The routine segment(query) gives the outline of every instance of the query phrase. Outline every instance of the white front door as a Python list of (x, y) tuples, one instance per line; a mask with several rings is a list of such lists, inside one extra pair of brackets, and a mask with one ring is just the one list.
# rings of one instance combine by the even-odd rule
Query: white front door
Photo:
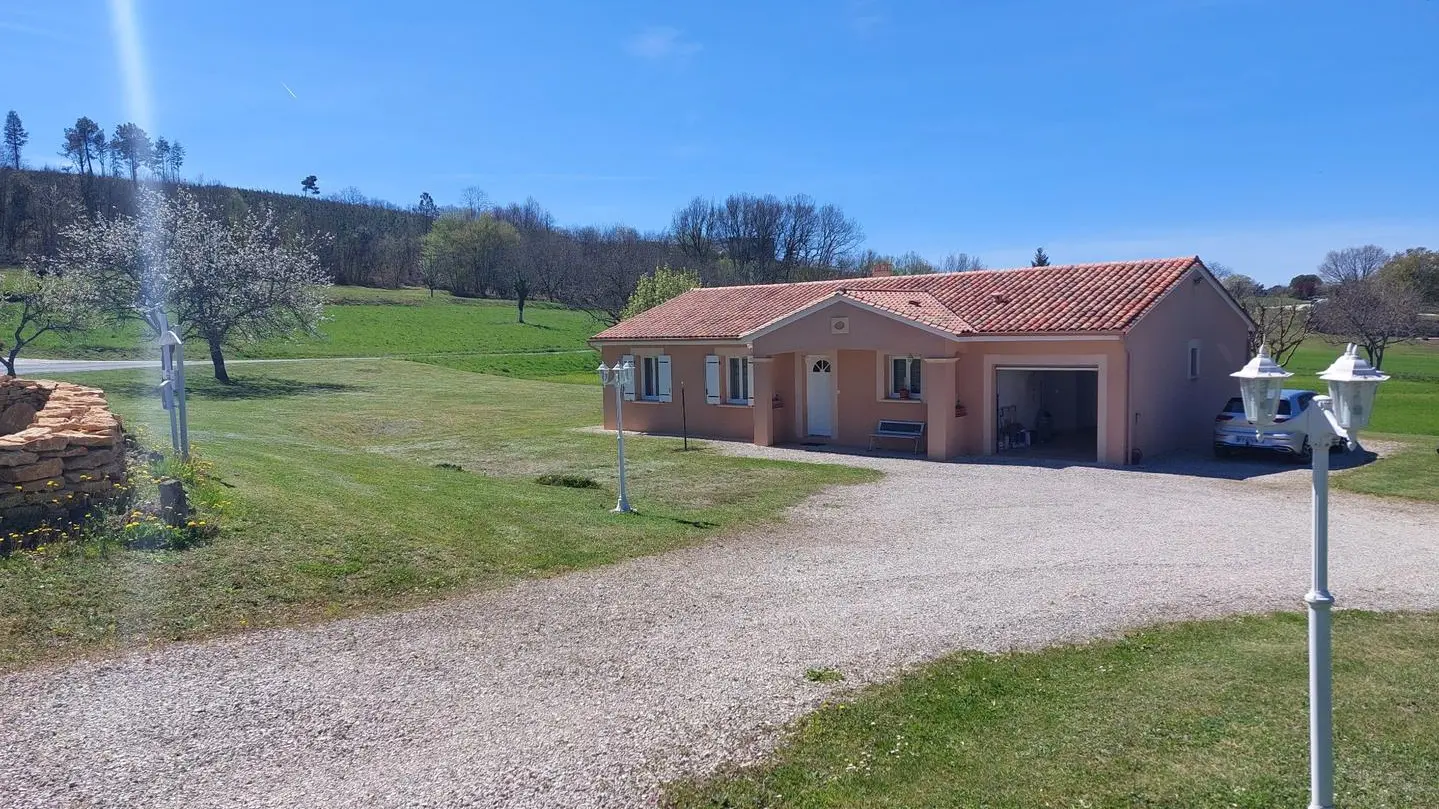
[(833, 433), (834, 397), (833, 368), (830, 360), (823, 356), (810, 356), (806, 358), (807, 370), (807, 383), (806, 387), (808, 434), (814, 436), (832, 437)]

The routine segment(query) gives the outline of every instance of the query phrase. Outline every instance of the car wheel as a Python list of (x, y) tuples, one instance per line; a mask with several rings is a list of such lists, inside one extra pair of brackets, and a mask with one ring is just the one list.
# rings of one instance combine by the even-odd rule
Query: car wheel
[(1306, 437), (1299, 453), (1295, 456), (1297, 461), (1302, 464), (1307, 463), (1311, 463), (1313, 459), (1313, 449), (1307, 436)]
[(1216, 458), (1225, 459), (1232, 456), (1232, 451), (1227, 447), (1215, 446), (1213, 451)]

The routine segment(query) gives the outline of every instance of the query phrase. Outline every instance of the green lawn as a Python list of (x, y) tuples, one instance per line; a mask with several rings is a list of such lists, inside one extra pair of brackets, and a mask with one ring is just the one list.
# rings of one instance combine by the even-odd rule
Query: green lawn
[[(526, 323), (518, 324), (514, 302), (455, 298), (444, 292), (431, 297), (425, 289), (383, 290), (355, 287), (333, 287), (329, 293), (330, 301), (319, 337), (267, 342), (229, 351), (230, 358), (364, 357), (415, 357), (437, 364), (465, 364), (478, 355), (554, 352), (574, 352), (571, 356), (541, 358), (527, 362), (478, 362), (485, 372), (537, 378), (570, 377), (585, 362), (591, 370), (597, 363), (597, 355), (587, 349), (586, 340), (604, 326), (587, 314), (546, 303), (531, 302), (526, 308)], [(44, 335), (22, 356), (99, 359), (150, 358), (155, 353), (138, 322), (78, 335)]]
[[(1368, 465), (1335, 474), (1333, 480), (1337, 488), (1364, 493), (1439, 501), (1439, 429), (1439, 340), (1392, 346), (1385, 355), (1384, 370), (1392, 378), (1380, 386), (1374, 409), (1373, 422), (1360, 440), (1398, 442), (1405, 446), (1398, 454)], [(1289, 387), (1327, 391), (1327, 384), (1317, 377), (1343, 349), (1314, 337), (1299, 349), (1286, 367), (1297, 375), (1288, 382)]]
[(1424, 437), (1381, 435), (1361, 436), (1361, 440), (1381, 440), (1400, 441), (1404, 446), (1398, 452), (1373, 463), (1351, 470), (1334, 473), (1332, 479), (1335, 488), (1362, 493), (1439, 502), (1439, 440)]
[[(667, 793), (673, 807), (931, 807), (1254, 808), (1307, 806), (1307, 678), (1304, 618), (1285, 615), (1177, 625), (1140, 632), (1119, 641), (1004, 655), (958, 654), (922, 667), (896, 681), (845, 695), (799, 722), (784, 745), (763, 764), (696, 783), (671, 784)], [(1336, 787), (1340, 806), (1391, 809), (1439, 805), (1439, 629), (1439, 615), (1382, 615), (1342, 611), (1335, 618)]]
[[(1381, 385), (1376, 402), (1371, 430), (1382, 433), (1439, 436), (1439, 339), (1423, 342), (1393, 346), (1387, 351), (1383, 370), (1393, 378)], [(1327, 391), (1327, 384), (1316, 376), (1337, 359), (1343, 348), (1312, 337), (1296, 352), (1285, 368), (1297, 375), (1286, 382), (1289, 387), (1317, 390), (1322, 393)]]
[[(228, 632), (410, 604), (464, 590), (593, 566), (706, 540), (719, 532), (770, 519), (824, 485), (872, 480), (876, 473), (844, 466), (767, 462), (727, 457), (707, 449), (680, 453), (678, 439), (642, 438), (627, 442), (631, 497), (639, 516), (612, 515), (615, 492), (614, 438), (572, 429), (599, 423), (599, 389), (482, 375), (400, 360), (236, 366), (237, 386), (226, 388), (199, 376), (191, 400), (192, 437), (233, 497), (221, 535), (209, 544), (179, 552), (25, 553), (0, 562), (0, 669), (89, 650)], [(149, 377), (133, 371), (75, 376), (105, 388), (131, 429), (144, 424), (153, 444), (166, 436)], [(599, 489), (577, 489), (540, 485), (534, 479), (545, 472), (593, 477)], [(463, 472), (435, 467), (440, 463), (461, 465)]]

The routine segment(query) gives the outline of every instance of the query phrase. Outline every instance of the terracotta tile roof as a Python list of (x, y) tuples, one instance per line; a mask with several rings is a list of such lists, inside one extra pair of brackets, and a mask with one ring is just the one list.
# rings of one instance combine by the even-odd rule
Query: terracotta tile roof
[(1179, 258), (875, 278), (862, 277), (816, 282), (695, 289), (597, 334), (595, 340), (680, 339), (740, 339), (773, 322), (839, 294), (875, 308), (954, 334), (1010, 334), (1126, 331), (1199, 261), (1197, 256)]
[(916, 290), (847, 290), (836, 294), (845, 298), (934, 327), (951, 334), (972, 333), (976, 330), (930, 293)]

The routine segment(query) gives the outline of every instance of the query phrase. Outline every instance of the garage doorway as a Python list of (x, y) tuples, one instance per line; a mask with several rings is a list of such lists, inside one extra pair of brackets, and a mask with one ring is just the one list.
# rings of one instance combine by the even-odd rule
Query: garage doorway
[(1098, 369), (1094, 367), (1047, 366), (1043, 367), (998, 366), (995, 370), (996, 413), (994, 441), (994, 451), (1000, 455), (1095, 463), (1098, 457)]

